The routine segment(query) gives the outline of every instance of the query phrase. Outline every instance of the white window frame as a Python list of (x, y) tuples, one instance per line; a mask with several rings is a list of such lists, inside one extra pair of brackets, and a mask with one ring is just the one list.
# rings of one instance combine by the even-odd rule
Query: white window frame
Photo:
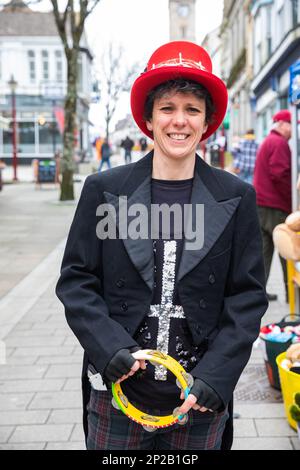
[(47, 50), (43, 49), (41, 52), (42, 60), (42, 76), (44, 81), (49, 81), (50, 77), (49, 57), (49, 53)]
[(61, 50), (55, 50), (55, 63), (56, 77), (56, 81), (58, 82), (62, 82), (63, 80), (63, 54)]
[(29, 67), (29, 80), (31, 83), (35, 83), (36, 81), (37, 76), (36, 73), (36, 55), (34, 50), (33, 49), (29, 49), (27, 52), (27, 55)]

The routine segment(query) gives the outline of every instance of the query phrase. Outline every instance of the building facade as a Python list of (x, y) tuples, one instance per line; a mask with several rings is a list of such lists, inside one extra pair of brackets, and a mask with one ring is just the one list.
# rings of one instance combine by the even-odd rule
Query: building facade
[[(64, 102), (67, 85), (67, 67), (63, 45), (56, 29), (53, 13), (44, 13), (31, 11), (22, 1), (11, 1), (0, 13), (0, 158), (9, 163), (12, 153), (12, 93), (10, 89), (9, 82), (13, 76), (17, 84), (15, 93), (16, 97), (17, 143), (19, 162), (29, 162), (34, 158), (44, 159), (51, 158), (58, 151), (62, 151), (62, 135), (64, 124)], [(91, 78), (91, 55), (88, 49), (86, 39), (83, 35), (78, 66), (77, 131), (77, 153), (90, 152), (90, 143), (88, 125), (88, 113), (92, 87)]]
[(220, 34), (221, 28), (219, 26), (207, 34), (204, 38), (201, 45), (209, 54), (211, 58), (213, 66), (213, 73), (219, 77), (221, 77), (221, 41)]
[(223, 21), (221, 27), (221, 78), (227, 83), (229, 98), (229, 118), (230, 126), (227, 132), (228, 148), (230, 149), (236, 136), (241, 136), (245, 134), (247, 130), (254, 126), (253, 96), (250, 89), (253, 72), (253, 57), (252, 52), (253, 22), (249, 7), (250, 3), (248, 0), (225, 0), (224, 4)]
[(289, 107), (288, 94), (290, 78), (289, 67), (300, 59), (300, 0), (261, 0), (251, 2), (251, 12), (254, 24), (253, 51), (253, 69), (254, 75), (251, 87), (251, 92), (255, 95), (256, 104), (255, 109), (256, 113), (257, 133), (258, 139), (261, 140), (266, 136), (270, 129), (273, 114), (280, 109)]
[(272, 121), (272, 115), (278, 110), (289, 106), (288, 95), (290, 76), (289, 67), (300, 59), (300, 0), (224, 0), (224, 7), (223, 20), (221, 28), (221, 76), (227, 84), (229, 95), (230, 128), (228, 132), (229, 149), (235, 136), (241, 136), (248, 128), (254, 128), (259, 143), (269, 132)]
[(170, 29), (170, 41), (179, 40), (196, 41), (195, 28), (195, 0), (169, 0), (169, 7)]

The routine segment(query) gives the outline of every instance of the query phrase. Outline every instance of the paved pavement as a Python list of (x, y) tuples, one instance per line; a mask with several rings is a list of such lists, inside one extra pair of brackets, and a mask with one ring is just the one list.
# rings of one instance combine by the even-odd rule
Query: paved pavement
[[(54, 291), (66, 237), (76, 204), (58, 203), (58, 188), (51, 186), (36, 190), (24, 168), (21, 172), (26, 182), (12, 185), (5, 185), (0, 197), (1, 232), (0, 237), (0, 268), (2, 273), (0, 285), (0, 449), (85, 449), (81, 421), (81, 403), (80, 382), (82, 350), (66, 323), (62, 306), (56, 297)], [(250, 360), (240, 380), (235, 395), (235, 411), (239, 416), (235, 421), (235, 435), (233, 449), (300, 449), (296, 433), (287, 423), (280, 393), (270, 388), (265, 374), (261, 350), (254, 349)], [(277, 321), (289, 311), (285, 302), (279, 262), (275, 256), (268, 288), (270, 292), (277, 292), (280, 300), (271, 303), (262, 323)], [(84, 176), (80, 176), (81, 182), (76, 183), (76, 194), (79, 195)], [(120, 158), (115, 158), (114, 165), (120, 164)]]

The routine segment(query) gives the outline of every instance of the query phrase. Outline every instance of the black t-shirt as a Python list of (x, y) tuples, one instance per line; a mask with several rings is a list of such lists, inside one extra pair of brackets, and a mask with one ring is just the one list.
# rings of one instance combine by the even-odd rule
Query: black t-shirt
[[(195, 366), (198, 360), (197, 356), (198, 350), (192, 343), (191, 335), (178, 294), (176, 284), (176, 279), (184, 242), (184, 227), (183, 223), (184, 205), (190, 202), (193, 179), (181, 180), (162, 180), (152, 179), (152, 203), (157, 205), (166, 204), (170, 207), (174, 204), (180, 205), (182, 216), (180, 223), (177, 217), (174, 225), (174, 218), (170, 217), (170, 223), (163, 227), (161, 216), (159, 220), (159, 224), (153, 244), (155, 264), (155, 279), (153, 296), (149, 313), (134, 338), (142, 349), (157, 349), (175, 358), (188, 372)], [(122, 383), (122, 389), (130, 401), (134, 403), (141, 409), (158, 409), (162, 411), (170, 411), (182, 403), (180, 399), (180, 391), (176, 384), (176, 377), (162, 366), (154, 366), (148, 363), (146, 371), (137, 373)], [(166, 234), (166, 229), (170, 228), (170, 236)]]

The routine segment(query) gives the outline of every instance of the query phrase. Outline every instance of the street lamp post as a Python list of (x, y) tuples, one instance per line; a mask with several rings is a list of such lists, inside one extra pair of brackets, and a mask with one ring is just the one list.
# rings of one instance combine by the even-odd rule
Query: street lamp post
[(15, 90), (16, 92), (17, 83), (14, 79), (13, 75), (12, 74), (10, 81), (8, 82), (11, 92), (12, 115), (13, 127), (12, 141), (13, 151), (13, 180), (16, 181), (18, 180), (17, 175), (17, 130), (16, 109), (16, 97)]

